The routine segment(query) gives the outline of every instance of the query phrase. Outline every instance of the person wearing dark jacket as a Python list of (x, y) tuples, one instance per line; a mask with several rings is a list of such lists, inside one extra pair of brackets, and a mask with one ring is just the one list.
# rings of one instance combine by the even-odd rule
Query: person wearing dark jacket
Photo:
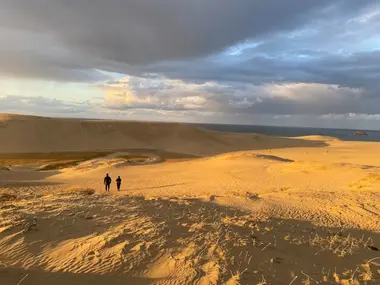
[(116, 178), (117, 190), (120, 191), (120, 188), (122, 180), (119, 175), (117, 179)]
[(110, 191), (110, 187), (112, 180), (108, 173), (107, 173), (105, 178), (104, 179), (105, 189), (108, 193)]

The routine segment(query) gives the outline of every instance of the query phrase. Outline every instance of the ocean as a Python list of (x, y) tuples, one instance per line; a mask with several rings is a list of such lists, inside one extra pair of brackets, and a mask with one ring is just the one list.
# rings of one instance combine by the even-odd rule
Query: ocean
[[(254, 133), (273, 136), (291, 137), (295, 137), (315, 135), (334, 137), (344, 141), (359, 141), (376, 142), (380, 142), (380, 131), (369, 130), (345, 129), (338, 129), (316, 128), (294, 127), (261, 126), (251, 125), (236, 125), (214, 124), (197, 124), (198, 126), (212, 130), (224, 132), (245, 133)], [(358, 132), (365, 132), (368, 136), (359, 136), (354, 134)]]

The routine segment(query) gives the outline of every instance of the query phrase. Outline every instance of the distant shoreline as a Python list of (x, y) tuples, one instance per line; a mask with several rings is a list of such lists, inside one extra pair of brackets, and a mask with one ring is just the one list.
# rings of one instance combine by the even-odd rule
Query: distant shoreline
[[(305, 127), (287, 127), (271, 126), (249, 125), (218, 124), (189, 124), (201, 127), (211, 130), (222, 132), (237, 133), (255, 133), (263, 135), (286, 137), (322, 136), (327, 137), (332, 137), (337, 138), (344, 141), (353, 141), (376, 142), (380, 142), (380, 131), (373, 130), (355, 129), (341, 129)], [(359, 131), (368, 134), (365, 136), (360, 136), (356, 135)]]

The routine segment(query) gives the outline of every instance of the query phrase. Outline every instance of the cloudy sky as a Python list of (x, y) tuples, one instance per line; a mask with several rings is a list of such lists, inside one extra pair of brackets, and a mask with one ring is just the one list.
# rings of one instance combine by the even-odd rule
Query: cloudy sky
[(55, 116), (223, 123), (300, 126), (358, 128), (380, 129), (380, 0), (374, 0), (122, 0), (0, 0), (0, 112), (22, 113)]

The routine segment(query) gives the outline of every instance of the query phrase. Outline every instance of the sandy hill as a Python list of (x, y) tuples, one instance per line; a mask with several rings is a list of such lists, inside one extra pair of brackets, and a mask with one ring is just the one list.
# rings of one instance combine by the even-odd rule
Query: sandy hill
[[(0, 284), (25, 285), (35, 284), (48, 285), (101, 285), (105, 284), (162, 285), (184, 284), (209, 285), (260, 285), (333, 284), (337, 285), (380, 284), (380, 174), (380, 143), (348, 142), (317, 136), (290, 139), (249, 134), (220, 133), (184, 124), (174, 124), (49, 118), (0, 114)], [(103, 179), (108, 172), (113, 179), (110, 192), (106, 192)], [(123, 177), (120, 192), (114, 182), (117, 176)], [(185, 154), (206, 156), (198, 159), (188, 159)]]
[(123, 149), (157, 149), (196, 155), (213, 155), (233, 151), (244, 150), (292, 147), (307, 147), (326, 146), (322, 141), (308, 141), (300, 139), (274, 138), (253, 134), (236, 134), (216, 132), (190, 125), (174, 123), (163, 123), (120, 121), (72, 119), (64, 119), (3, 114), (0, 117), (0, 153), (58, 152), (69, 151), (118, 150)]

